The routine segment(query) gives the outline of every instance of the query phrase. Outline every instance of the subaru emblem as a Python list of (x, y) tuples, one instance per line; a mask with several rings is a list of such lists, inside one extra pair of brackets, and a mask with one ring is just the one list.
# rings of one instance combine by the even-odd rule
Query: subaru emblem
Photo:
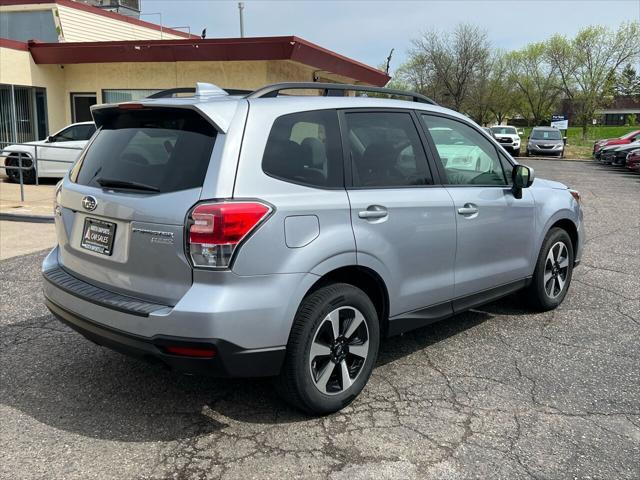
[(82, 200), (82, 204), (83, 208), (89, 211), (92, 211), (96, 209), (97, 205), (97, 201), (95, 197), (91, 196), (85, 196)]

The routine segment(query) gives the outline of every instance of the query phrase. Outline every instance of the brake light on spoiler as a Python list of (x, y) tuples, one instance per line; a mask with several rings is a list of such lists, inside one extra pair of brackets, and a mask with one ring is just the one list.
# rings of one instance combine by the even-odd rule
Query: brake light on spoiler
[(272, 208), (264, 203), (253, 201), (225, 201), (198, 204), (191, 212), (188, 223), (188, 251), (194, 267), (213, 268), (228, 268), (234, 253), (244, 239), (260, 225), (271, 213)]

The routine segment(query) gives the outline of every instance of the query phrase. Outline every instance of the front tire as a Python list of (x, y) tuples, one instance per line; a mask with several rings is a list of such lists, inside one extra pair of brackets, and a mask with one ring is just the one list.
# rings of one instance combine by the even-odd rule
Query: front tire
[[(23, 182), (25, 184), (35, 184), (35, 171), (31, 157), (23, 156), (22, 161), (22, 166), (25, 167), (31, 166), (31, 168), (27, 170), (22, 170)], [(20, 183), (20, 173), (18, 169), (6, 169), (6, 174), (10, 182), (15, 183)], [(19, 160), (17, 156), (13, 155), (8, 155), (4, 165), (18, 167), (19, 165)]]
[(528, 289), (528, 295), (531, 306), (540, 311), (546, 311), (554, 309), (562, 303), (566, 295), (571, 282), (574, 262), (574, 253), (571, 239), (566, 231), (560, 228), (552, 228), (546, 236), (542, 246), (531, 283)]
[(369, 297), (361, 290), (349, 284), (337, 283), (320, 288), (306, 297), (302, 302), (297, 312), (288, 342), (286, 356), (281, 373), (276, 380), (276, 387), (281, 396), (291, 405), (313, 415), (324, 415), (340, 410), (353, 401), (362, 390), (369, 379), (377, 358), (380, 339), (380, 330), (377, 312)]

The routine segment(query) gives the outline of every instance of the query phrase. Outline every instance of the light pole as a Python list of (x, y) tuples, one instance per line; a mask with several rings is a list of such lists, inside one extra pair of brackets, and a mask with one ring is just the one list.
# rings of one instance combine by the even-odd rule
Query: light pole
[(243, 16), (244, 2), (238, 2), (239, 15), (240, 29), (240, 37), (244, 39), (244, 25)]

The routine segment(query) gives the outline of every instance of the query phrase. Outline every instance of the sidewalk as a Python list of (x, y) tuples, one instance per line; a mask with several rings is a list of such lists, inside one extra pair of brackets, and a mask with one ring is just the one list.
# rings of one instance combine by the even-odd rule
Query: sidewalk
[[(54, 223), (34, 223), (22, 221), (8, 221), (0, 220), (0, 260), (25, 254), (53, 247), (56, 243)], [(28, 217), (32, 215), (48, 217), (52, 217), (52, 208), (55, 186), (55, 181), (51, 180), (38, 186), (34, 185), (24, 185), (25, 199), (24, 203), (20, 201), (20, 185), (9, 183), (4, 174), (0, 174), (0, 214), (7, 214)]]
[(4, 214), (21, 215), (32, 215), (52, 217), (53, 214), (52, 209), (56, 180), (44, 179), (40, 185), (24, 185), (24, 195), (25, 201), (21, 203), (20, 196), (20, 184), (9, 183), (6, 176), (3, 173), (0, 177), (0, 213)]

